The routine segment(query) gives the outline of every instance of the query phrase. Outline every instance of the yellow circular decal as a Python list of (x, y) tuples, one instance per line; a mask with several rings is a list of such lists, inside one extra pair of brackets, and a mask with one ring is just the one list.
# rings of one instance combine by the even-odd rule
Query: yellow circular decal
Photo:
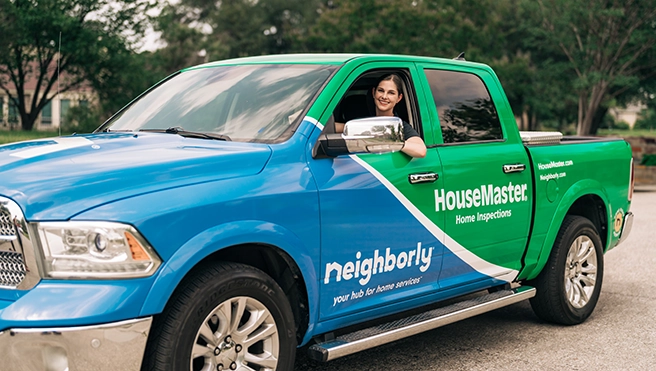
[(614, 220), (614, 232), (615, 236), (619, 235), (620, 232), (622, 227), (624, 214), (622, 209), (620, 209), (616, 212)]

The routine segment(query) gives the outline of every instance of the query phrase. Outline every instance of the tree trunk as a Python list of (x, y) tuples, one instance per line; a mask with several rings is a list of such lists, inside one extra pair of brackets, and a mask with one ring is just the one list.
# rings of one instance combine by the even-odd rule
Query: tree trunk
[(584, 108), (586, 104), (586, 98), (584, 93), (579, 94), (578, 110), (577, 131), (577, 135), (584, 135), (586, 134), (582, 134), (583, 130)]
[(522, 112), (520, 119), (520, 130), (524, 131), (527, 130), (527, 120), (528, 114), (526, 106)]
[(590, 132), (590, 134), (595, 135), (596, 135), (598, 130), (602, 124), (603, 120), (607, 113), (609, 109), (608, 107), (599, 106), (593, 117), (592, 124)]
[(608, 84), (603, 80), (592, 86), (589, 95), (589, 100), (585, 92), (579, 95), (579, 105), (577, 135), (582, 136), (586, 136), (591, 134), (595, 113), (597, 112), (606, 93)]
[(22, 130), (27, 131), (31, 131), (33, 128), (34, 124), (36, 120), (36, 117), (32, 117), (33, 115), (25, 113), (21, 113), (21, 126)]

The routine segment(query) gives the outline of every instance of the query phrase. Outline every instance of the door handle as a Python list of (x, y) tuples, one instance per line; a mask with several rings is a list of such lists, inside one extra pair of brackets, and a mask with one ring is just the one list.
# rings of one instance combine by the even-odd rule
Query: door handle
[(503, 165), (503, 172), (507, 174), (509, 173), (520, 172), (524, 171), (526, 169), (526, 165), (524, 164), (506, 164), (508, 165)]
[(439, 175), (435, 173), (418, 173), (414, 174), (409, 174), (408, 176), (408, 180), (410, 184), (424, 183), (428, 182), (431, 183), (436, 181), (439, 177)]

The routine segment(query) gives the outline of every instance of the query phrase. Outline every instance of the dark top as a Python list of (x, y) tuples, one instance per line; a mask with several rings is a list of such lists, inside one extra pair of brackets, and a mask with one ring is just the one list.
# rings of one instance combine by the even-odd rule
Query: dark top
[(419, 137), (419, 135), (417, 131), (408, 123), (404, 121), (403, 122), (403, 136), (404, 140), (406, 140), (412, 137)]

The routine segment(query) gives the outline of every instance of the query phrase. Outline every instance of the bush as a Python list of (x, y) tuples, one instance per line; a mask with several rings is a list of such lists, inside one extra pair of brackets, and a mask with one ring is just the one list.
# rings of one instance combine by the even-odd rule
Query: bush
[(634, 125), (634, 129), (651, 130), (656, 129), (656, 110), (652, 108), (648, 109), (642, 111), (639, 118)]
[(640, 165), (651, 166), (656, 166), (656, 154), (644, 154), (642, 158), (640, 164)]
[(624, 121), (618, 121), (614, 123), (613, 128), (613, 129), (618, 130), (630, 130), (630, 125)]
[(630, 130), (630, 128), (629, 124), (624, 121), (616, 121), (614, 117), (610, 114), (607, 113), (602, 120), (600, 124), (599, 129), (618, 130)]
[(91, 133), (103, 123), (100, 111), (96, 106), (72, 106), (68, 111), (64, 119), (62, 126), (62, 131), (73, 133)]

